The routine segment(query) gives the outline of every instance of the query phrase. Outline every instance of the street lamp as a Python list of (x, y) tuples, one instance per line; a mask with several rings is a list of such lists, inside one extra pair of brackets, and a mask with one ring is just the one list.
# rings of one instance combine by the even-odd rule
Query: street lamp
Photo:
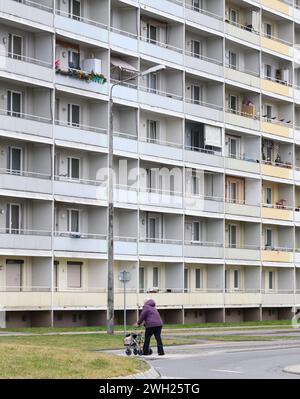
[(121, 84), (134, 79), (140, 76), (144, 76), (167, 68), (163, 65), (157, 65), (142, 72), (142, 71), (130, 77), (112, 84), (110, 88), (109, 105), (109, 129), (108, 136), (109, 134), (108, 153), (108, 165), (109, 169), (108, 174), (108, 183), (109, 187), (108, 194), (108, 256), (107, 287), (107, 334), (114, 334), (114, 270), (113, 272), (114, 264), (114, 229), (113, 225), (114, 221), (114, 210), (113, 197), (114, 189), (113, 185), (114, 181), (113, 176), (113, 98), (112, 93), (114, 87)]
[(123, 283), (123, 287), (124, 303), (124, 336), (126, 336), (126, 327), (127, 323), (126, 314), (126, 283), (128, 283), (130, 281), (131, 277), (130, 273), (125, 270), (124, 270), (120, 272), (119, 277), (119, 281)]

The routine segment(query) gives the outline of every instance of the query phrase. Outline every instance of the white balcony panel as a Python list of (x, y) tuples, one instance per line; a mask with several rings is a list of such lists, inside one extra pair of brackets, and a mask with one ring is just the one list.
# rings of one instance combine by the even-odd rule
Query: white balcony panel
[(169, 111), (182, 112), (183, 112), (183, 104), (182, 100), (176, 98), (172, 98), (171, 96), (167, 95), (165, 96), (143, 91), (139, 91), (139, 101), (144, 104), (149, 105), (153, 107), (163, 108)]
[[(296, 294), (295, 297), (295, 304), (298, 308), (300, 305), (300, 294), (298, 293)], [(297, 292), (300, 292), (298, 290), (297, 290)]]
[(296, 127), (295, 125), (294, 132), (294, 137), (297, 142), (300, 143), (300, 127)]
[(234, 292), (232, 293), (225, 293), (225, 305), (234, 305), (232, 306), (245, 305), (247, 306), (252, 305), (260, 305), (261, 303), (261, 294), (259, 293), (239, 292)]
[(7, 174), (3, 175), (0, 174), (0, 185), (1, 189), (9, 190), (24, 191), (34, 193), (52, 194), (52, 183), (51, 179), (44, 179), (36, 177), (20, 176)]
[(67, 307), (101, 307), (106, 308), (107, 298), (107, 294), (103, 292), (87, 292), (78, 290), (74, 291), (54, 292), (53, 297), (53, 304), (54, 308)]
[(162, 46), (151, 43), (146, 42), (141, 40), (139, 44), (139, 49), (140, 53), (156, 58), (166, 60), (166, 61), (181, 65), (183, 64), (183, 53), (175, 50), (172, 50), (172, 46), (170, 45), (168, 49), (168, 44), (165, 44)]
[(228, 259), (250, 260), (255, 260), (259, 261), (260, 259), (260, 251), (258, 250), (252, 249), (232, 248), (226, 248), (225, 251), (225, 258)]
[(120, 47), (120, 48), (128, 50), (135, 52), (138, 52), (138, 42), (137, 38), (132, 37), (128, 35), (119, 33), (113, 30), (110, 34), (110, 42), (112, 46)]
[(91, 39), (96, 40), (103, 42), (108, 42), (108, 30), (103, 27), (75, 20), (66, 16), (56, 15), (54, 23), (56, 29), (61, 29), (72, 33), (78, 35)]
[(27, 62), (19, 60), (5, 56), (0, 55), (0, 69), (14, 74), (23, 76), (35, 79), (43, 80), (48, 82), (52, 82), (53, 76), (53, 70), (50, 64), (50, 67), (39, 65), (36, 63), (31, 62)]
[(294, 88), (294, 97), (297, 102), (300, 102), (300, 88), (296, 87), (298, 88)]
[(224, 251), (223, 247), (211, 246), (206, 246), (198, 245), (195, 243), (191, 245), (184, 245), (184, 256), (188, 258), (222, 258), (224, 257)]
[(28, 308), (51, 308), (51, 292), (0, 292), (0, 307), (2, 307), (10, 309), (14, 309), (18, 310)]
[(294, 17), (297, 21), (295, 22), (300, 23), (300, 9), (295, 7), (294, 8)]
[[(294, 259), (295, 263), (300, 263), (300, 252), (295, 251), (294, 255)], [(299, 220), (300, 222), (300, 217)]]
[(202, 212), (224, 213), (224, 203), (221, 201), (211, 200), (200, 198), (195, 196), (191, 197), (186, 196), (185, 199), (185, 208), (187, 209), (196, 210)]
[(137, 140), (132, 139), (118, 136), (115, 136), (113, 139), (114, 149), (116, 150), (134, 153), (137, 153), (138, 148), (138, 144)]
[(107, 94), (108, 90), (108, 84), (106, 83), (102, 84), (94, 82), (87, 82), (81, 79), (76, 78), (59, 74), (60, 73), (56, 73), (56, 83), (70, 87), (87, 91), (91, 91), (98, 94)]
[[(294, 48), (294, 56), (295, 62), (299, 64), (300, 62), (300, 49), (299, 45), (295, 45)], [(300, 10), (296, 9), (295, 8), (295, 13), (297, 10), (297, 12), (300, 17)]]
[(260, 36), (254, 33), (249, 30), (243, 28), (227, 23), (225, 25), (225, 32), (230, 35), (235, 37), (241, 40), (243, 40), (255, 45), (259, 46), (260, 44)]
[(83, 128), (77, 128), (68, 126), (54, 125), (54, 138), (58, 140), (69, 141), (87, 145), (98, 146), (103, 147), (107, 147), (108, 143), (108, 139), (107, 134), (103, 133), (86, 130)]
[(139, 200), (140, 204), (152, 206), (164, 207), (173, 208), (182, 208), (183, 204), (183, 200), (181, 195), (177, 194), (172, 195), (168, 193), (162, 194), (163, 193), (150, 192), (146, 192), (140, 191), (139, 194)]
[(63, 180), (64, 181), (54, 181), (54, 194), (56, 195), (67, 196), (97, 200), (102, 200), (102, 201), (107, 199), (107, 190), (105, 186), (98, 185), (94, 184), (85, 184), (77, 182), (71, 182)]
[(1, 130), (5, 130), (10, 131), (27, 134), (36, 136), (40, 136), (48, 138), (52, 138), (52, 124), (48, 123), (44, 123), (36, 120), (14, 117), (6, 115), (0, 115), (0, 122)]
[(259, 206), (249, 205), (234, 203), (225, 203), (225, 211), (228, 215), (229, 214), (244, 216), (260, 217), (260, 208)]
[(137, 200), (138, 194), (136, 189), (129, 189), (123, 188), (125, 189), (119, 188), (114, 190), (114, 202), (120, 203), (137, 204)]
[(1, 244), (1, 248), (9, 249), (36, 250), (51, 250), (51, 236), (46, 236), (31, 234), (1, 234), (0, 236)]
[(295, 211), (294, 214), (294, 219), (296, 222), (300, 222), (300, 211)]
[(201, 118), (203, 118), (211, 120), (214, 122), (216, 121), (221, 122), (223, 121), (223, 111), (203, 105), (198, 104), (194, 104), (187, 102), (185, 104), (185, 113), (191, 115)]
[(69, 237), (54, 237), (54, 250), (59, 251), (83, 252), (100, 253), (107, 253), (107, 241), (102, 239), (85, 238)]
[(164, 158), (176, 160), (182, 160), (183, 158), (183, 152), (182, 148), (175, 147), (171, 146), (152, 143), (140, 142), (139, 146), (139, 150), (141, 154)]
[(138, 93), (137, 89), (133, 87), (129, 87), (120, 85), (118, 85), (114, 87), (113, 92), (114, 97), (117, 98), (128, 101), (137, 102), (138, 102)]
[(263, 294), (262, 295), (262, 304), (263, 306), (272, 305), (270, 306), (279, 305), (277, 306), (284, 305), (293, 305), (294, 303), (294, 295), (290, 293), (265, 293)]
[(245, 85), (257, 88), (260, 88), (260, 78), (249, 73), (247, 73), (236, 70), (229, 68), (225, 68), (225, 75), (226, 79), (229, 79), (233, 81), (238, 82)]
[(185, 161), (188, 162), (204, 165), (219, 167), (223, 168), (224, 166), (224, 159), (223, 157), (219, 155), (215, 155), (211, 153), (204, 152), (193, 150), (185, 150)]
[(147, 6), (152, 7), (156, 9), (173, 15), (177, 17), (183, 18), (184, 14), (183, 6), (174, 2), (166, 0), (140, 0), (140, 3)]
[(225, 115), (225, 122), (228, 124), (236, 125), (242, 127), (242, 128), (246, 128), (258, 131), (260, 130), (260, 121), (249, 117), (242, 116), (238, 114), (230, 113), (226, 112)]
[(120, 241), (114, 241), (114, 250), (115, 254), (122, 255), (130, 255), (134, 256), (137, 255), (137, 244), (136, 242)]
[(191, 9), (186, 8), (185, 11), (185, 18), (189, 21), (193, 22), (200, 25), (203, 25), (211, 29), (214, 29), (218, 31), (223, 31), (223, 22), (222, 18), (219, 19), (212, 16), (207, 15), (203, 13), (198, 12)]
[(198, 58), (192, 56), (186, 55), (185, 59), (185, 63), (186, 67), (200, 71), (210, 74), (216, 75), (220, 77), (223, 77), (223, 66), (216, 63), (210, 62), (209, 61), (204, 59)]
[(182, 245), (162, 243), (141, 242), (139, 245), (139, 253), (140, 255), (151, 256), (157, 256), (178, 257), (182, 257)]
[[(9, 15), (13, 15), (19, 18), (21, 18), (38, 23), (49, 26), (53, 26), (53, 12), (49, 12), (42, 8), (43, 7), (39, 8), (20, 3), (19, 1), (17, 6), (15, 0), (0, 0), (0, 12), (5, 13)], [(39, 0), (35, 0), (36, 4)]]
[(295, 180), (300, 181), (300, 169), (298, 170), (294, 169), (294, 178)]
[(260, 172), (260, 166), (259, 162), (242, 160), (233, 158), (230, 158), (226, 157), (225, 160), (225, 168), (230, 169), (242, 171), (250, 173), (254, 173), (259, 174)]

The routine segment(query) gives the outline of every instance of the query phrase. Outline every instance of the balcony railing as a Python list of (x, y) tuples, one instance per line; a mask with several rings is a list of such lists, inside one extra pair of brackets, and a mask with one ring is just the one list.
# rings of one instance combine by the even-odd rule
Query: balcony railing
[(264, 122), (266, 122), (283, 126), (292, 128), (293, 126), (293, 124), (291, 120), (287, 121), (286, 122), (284, 118), (280, 119), (279, 120), (276, 116), (274, 117), (268, 117), (264, 115), (264, 116), (261, 117), (261, 120)]
[(185, 195), (185, 197), (198, 199), (212, 201), (220, 202), (224, 202), (224, 197), (216, 196), (205, 195), (189, 193), (186, 192)]
[(0, 292), (22, 292), (51, 292), (51, 287), (39, 286), (29, 286), (31, 287), (25, 286), (0, 286)]
[(236, 204), (243, 205), (254, 206), (259, 207), (260, 205), (260, 204), (258, 201), (257, 203), (249, 202), (248, 201), (244, 199), (234, 198), (234, 199), (226, 197), (228, 198), (225, 199), (226, 203)]
[(200, 13), (208, 16), (219, 20), (222, 21), (223, 19), (223, 17), (222, 16), (211, 12), (196, 6), (192, 4), (187, 4), (189, 3), (185, 2), (185, 8), (189, 9), (193, 11), (198, 12)]
[(249, 118), (256, 120), (259, 118), (255, 115), (241, 111), (237, 110), (238, 109), (226, 108), (226, 112), (228, 113), (237, 115)]
[(223, 106), (206, 102), (201, 100), (193, 99), (189, 98), (185, 98), (185, 102), (188, 103), (202, 106), (214, 109), (221, 111), (223, 110)]
[(34, 230), (23, 228), (15, 228), (12, 227), (8, 228), (0, 228), (0, 234), (8, 234), (27, 235), (46, 236), (51, 236), (51, 231), (47, 230)]
[(55, 120), (55, 124), (61, 126), (68, 127), (80, 130), (82, 130), (99, 133), (106, 134), (107, 134), (107, 130), (103, 128), (97, 127), (81, 124), (72, 123), (65, 121)]
[(50, 118), (39, 116), (28, 114), (21, 112), (12, 111), (3, 109), (0, 109), (0, 115), (13, 117), (23, 119), (39, 122), (51, 124), (49, 123), (52, 123), (52, 119)]
[(43, 179), (49, 180), (51, 179), (51, 175), (49, 172), (49, 174), (34, 172), (25, 171), (21, 170), (17, 170), (2, 168), (0, 168), (0, 175), (8, 175), (24, 177), (29, 177)]
[(250, 75), (257, 77), (261, 76), (260, 75), (259, 72), (257, 72), (250, 70), (246, 68), (241, 67), (241, 66), (228, 63), (225, 63), (225, 67), (226, 67), (230, 69), (234, 70)]
[[(56, 9), (55, 11), (56, 15), (62, 16), (68, 18), (81, 22), (94, 26), (100, 28), (108, 30), (108, 25), (105, 24), (100, 22), (83, 17), (72, 14), (71, 13)], [(84, 32), (80, 33), (83, 34), (84, 34)]]
[(293, 43), (278, 37), (278, 36), (271, 35), (265, 32), (261, 32), (261, 36), (278, 42), (284, 44), (288, 46), (293, 46)]
[(258, 35), (260, 34), (260, 32), (255, 30), (250, 24), (248, 25), (243, 25), (235, 21), (229, 20), (230, 19), (225, 19), (225, 22), (229, 24), (239, 28), (255, 34)]
[(144, 86), (138, 86), (139, 90), (150, 93), (158, 95), (165, 97), (167, 97), (181, 101), (183, 100), (183, 96), (181, 95), (176, 94), (163, 91), (162, 91), (158, 89), (148, 87)]
[(285, 247), (264, 245), (264, 246), (261, 247), (262, 250), (272, 251), (289, 252), (293, 252), (293, 248)]
[(184, 243), (186, 245), (196, 246), (207, 247), (223, 247), (223, 243), (221, 242), (209, 242), (209, 241), (185, 240)]
[(77, 239), (79, 238), (82, 239), (100, 239), (105, 240), (107, 239), (107, 235), (105, 234), (97, 234), (87, 233), (77, 232), (59, 231), (55, 231), (54, 234), (57, 237), (65, 237)]
[(139, 141), (142, 142), (153, 144), (156, 144), (170, 147), (179, 148), (181, 149), (183, 146), (182, 144), (168, 141), (166, 140), (157, 139), (153, 139), (148, 137), (140, 137)]
[(191, 56), (191, 57), (205, 61), (216, 64), (221, 66), (223, 65), (223, 61), (213, 58), (205, 56), (202, 54), (197, 53), (187, 50), (186, 49), (185, 53), (187, 56)]
[(113, 27), (110, 27), (110, 31), (116, 33), (126, 36), (131, 38), (136, 39), (138, 38), (138, 35), (131, 32), (125, 31), (121, 29)]
[(261, 160), (261, 163), (267, 165), (269, 165), (277, 167), (292, 169), (293, 167), (292, 163), (288, 162), (282, 162), (267, 160)]
[(282, 79), (276, 79), (278, 78), (268, 76), (263, 74), (262, 76), (261, 74), (261, 78), (266, 80), (271, 81), (275, 83), (281, 84), (288, 87), (292, 87), (294, 86), (290, 83), (286, 81), (280, 80)]
[(147, 42), (154, 45), (167, 49), (174, 51), (178, 53), (183, 53), (183, 49), (169, 44), (167, 43), (162, 42), (155, 40), (152, 39), (144, 36), (140, 36), (140, 40), (144, 42)]
[(143, 237), (139, 239), (140, 242), (145, 243), (165, 244), (172, 244), (179, 245), (183, 245), (183, 240), (168, 239), (164, 238), (151, 237)]
[(51, 62), (47, 62), (39, 59), (37, 59), (23, 55), (21, 55), (9, 52), (2, 52), (1, 50), (0, 55), (1, 56), (2, 56), (19, 61), (37, 65), (48, 68), (52, 68), (53, 66)]
[(266, 208), (279, 209), (289, 210), (293, 210), (294, 208), (295, 207), (285, 205), (285, 204), (278, 201), (276, 204), (272, 204), (262, 203), (262, 206)]
[(233, 154), (227, 153), (226, 156), (228, 158), (239, 160), (251, 162), (255, 163), (259, 163), (259, 160), (246, 155), (247, 154)]
[(121, 132), (114, 131), (113, 134), (115, 137), (119, 137), (127, 139), (136, 140), (138, 139), (137, 135)]
[(41, 10), (46, 11), (52, 13), (54, 9), (53, 6), (47, 6), (37, 2), (29, 0), (17, 0), (18, 3), (21, 3), (28, 6), (40, 9)]
[(226, 248), (232, 249), (236, 249), (255, 250), (257, 251), (261, 249), (260, 245), (248, 244), (232, 243), (228, 243), (226, 246)]
[(57, 181), (63, 181), (67, 183), (77, 183), (86, 185), (101, 186), (106, 187), (108, 182), (97, 180), (86, 179), (78, 178), (79, 179), (71, 177), (66, 174), (61, 174), (59, 175), (55, 175), (54, 178)]

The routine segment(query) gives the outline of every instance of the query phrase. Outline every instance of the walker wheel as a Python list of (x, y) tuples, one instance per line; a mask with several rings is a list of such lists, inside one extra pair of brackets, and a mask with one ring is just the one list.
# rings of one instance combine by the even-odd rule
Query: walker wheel
[(139, 349), (138, 351), (138, 355), (141, 355), (139, 356), (143, 355), (143, 349)]
[(128, 356), (130, 356), (132, 353), (131, 349), (127, 348), (125, 351), (125, 354)]
[(134, 347), (133, 352), (135, 356), (138, 355), (138, 350), (139, 349), (135, 348)]

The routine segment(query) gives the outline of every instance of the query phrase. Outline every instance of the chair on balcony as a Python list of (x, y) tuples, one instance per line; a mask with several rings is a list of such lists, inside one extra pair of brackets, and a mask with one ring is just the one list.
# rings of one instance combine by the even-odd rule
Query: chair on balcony
[(284, 199), (280, 199), (280, 200), (276, 202), (276, 208), (283, 209), (287, 208), (286, 207), (286, 200)]

